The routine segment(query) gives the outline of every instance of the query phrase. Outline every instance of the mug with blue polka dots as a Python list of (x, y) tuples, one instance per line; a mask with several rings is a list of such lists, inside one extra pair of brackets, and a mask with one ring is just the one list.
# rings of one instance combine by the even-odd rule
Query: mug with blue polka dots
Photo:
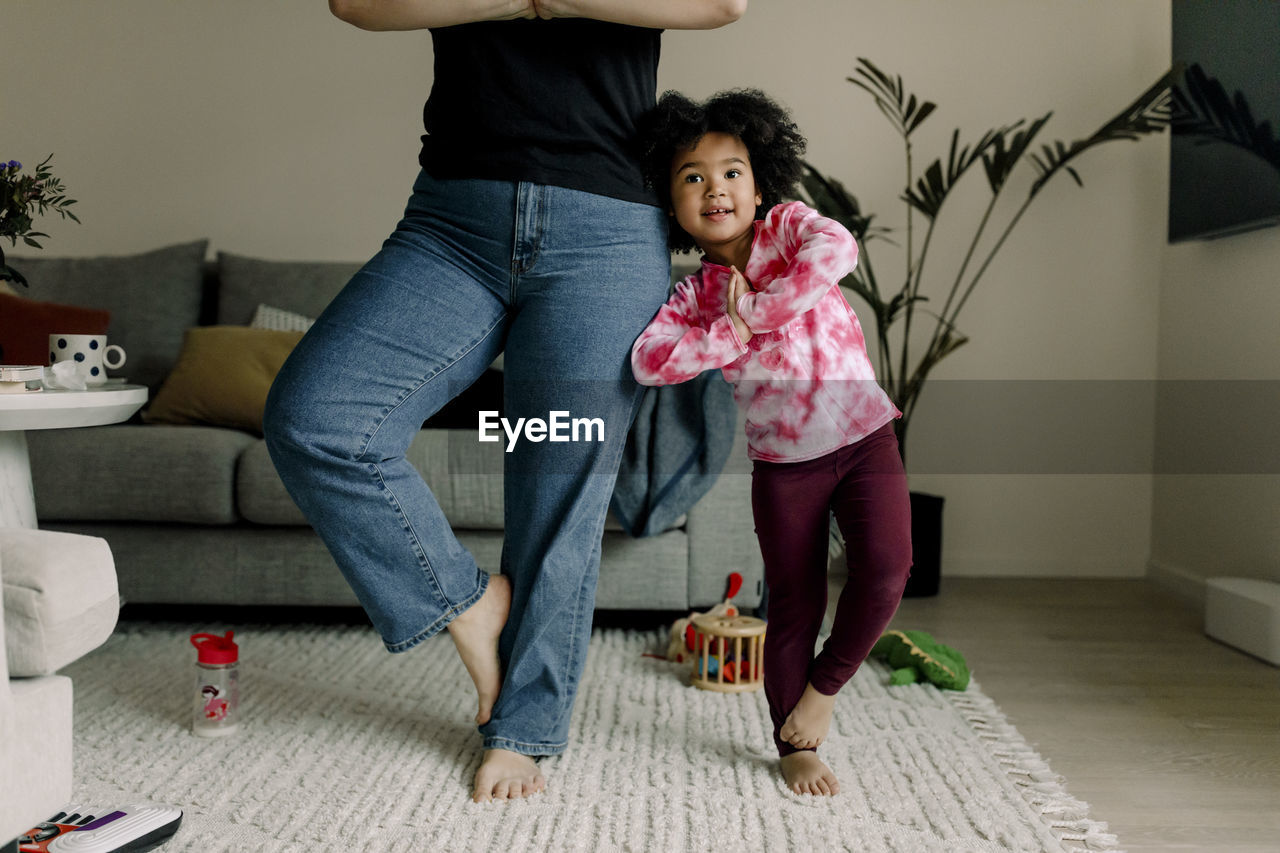
[(126, 359), (125, 351), (118, 345), (107, 345), (106, 335), (72, 334), (51, 334), (49, 338), (50, 365), (65, 361), (74, 361), (78, 373), (84, 380), (87, 386), (103, 385), (107, 381), (106, 369), (114, 370), (124, 366)]

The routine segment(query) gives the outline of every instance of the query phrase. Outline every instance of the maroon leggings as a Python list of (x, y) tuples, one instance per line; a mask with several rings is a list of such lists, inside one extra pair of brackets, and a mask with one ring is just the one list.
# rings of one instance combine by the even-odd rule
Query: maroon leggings
[[(769, 595), (764, 660), (764, 687), (774, 727), (774, 737), (780, 756), (797, 750), (779, 738), (780, 728), (810, 682), (820, 694), (833, 695), (851, 678), (892, 618), (900, 602), (912, 561), (908, 488), (891, 422), (865, 439), (819, 458), (797, 463), (754, 462), (752, 491), (755, 526), (762, 552)], [(845, 540), (848, 576), (836, 607), (832, 632), (815, 658), (814, 651), (827, 603), (829, 512), (833, 512)]]

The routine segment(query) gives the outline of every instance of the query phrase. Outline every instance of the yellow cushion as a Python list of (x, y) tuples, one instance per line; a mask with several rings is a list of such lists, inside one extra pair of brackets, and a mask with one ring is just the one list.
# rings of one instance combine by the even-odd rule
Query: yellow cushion
[(177, 362), (143, 415), (143, 420), (150, 423), (187, 424), (205, 424), (234, 428), (261, 434), (264, 408), (268, 391), (277, 373), (303, 333), (236, 326), (192, 327), (185, 332), (182, 349)]

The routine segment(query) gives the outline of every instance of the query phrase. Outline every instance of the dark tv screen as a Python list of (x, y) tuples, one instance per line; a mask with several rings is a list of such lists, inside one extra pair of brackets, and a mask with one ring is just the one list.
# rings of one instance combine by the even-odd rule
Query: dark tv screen
[(1280, 142), (1276, 142), (1280, 119), (1280, 0), (1172, 0), (1172, 59), (1187, 66), (1177, 97), (1189, 110), (1178, 109), (1171, 136), (1169, 217), (1169, 242), (1220, 237), (1280, 223)]

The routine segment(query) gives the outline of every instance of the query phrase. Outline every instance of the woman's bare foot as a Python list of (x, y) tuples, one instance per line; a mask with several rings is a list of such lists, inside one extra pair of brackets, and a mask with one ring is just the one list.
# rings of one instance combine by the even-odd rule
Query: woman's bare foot
[(835, 703), (835, 695), (828, 696), (817, 691), (812, 685), (808, 684), (802, 696), (784, 722), (779, 733), (780, 738), (798, 749), (815, 749), (825, 740), (829, 730)]
[(498, 640), (509, 614), (511, 599), (510, 579), (500, 573), (491, 576), (487, 587), (480, 600), (457, 617), (447, 627), (462, 660), (476, 687), (478, 698), (478, 711), (474, 719), (479, 726), (488, 723), (502, 684), (501, 666), (498, 654)]
[(781, 772), (789, 789), (798, 794), (833, 796), (839, 793), (839, 783), (830, 768), (811, 750), (801, 750), (780, 758)]
[(490, 800), (517, 799), (543, 791), (546, 786), (546, 780), (532, 757), (502, 749), (485, 750), (481, 765), (476, 773), (473, 794), (473, 802), (485, 802)]

